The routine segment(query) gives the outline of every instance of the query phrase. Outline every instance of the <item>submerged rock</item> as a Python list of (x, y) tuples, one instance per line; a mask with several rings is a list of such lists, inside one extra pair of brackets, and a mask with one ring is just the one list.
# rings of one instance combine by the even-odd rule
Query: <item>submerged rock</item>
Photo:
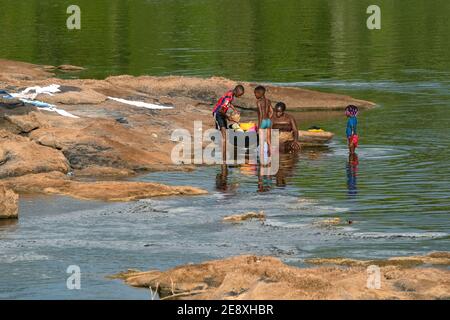
[(450, 297), (450, 270), (446, 269), (426, 268), (400, 268), (393, 266), (381, 267), (380, 274), (381, 287), (377, 289), (368, 288), (368, 272), (366, 268), (362, 267), (341, 268), (335, 267), (301, 268), (286, 265), (278, 259), (271, 257), (245, 256), (239, 256), (221, 260), (209, 261), (204, 263), (181, 266), (163, 272), (156, 270), (146, 272), (132, 271), (121, 273), (115, 276), (124, 280), (126, 284), (136, 287), (151, 288), (158, 291), (162, 299), (246, 299), (255, 300), (278, 299), (441, 299)]
[(332, 227), (341, 225), (346, 224), (351, 224), (354, 222), (349, 220), (342, 221), (341, 218), (337, 217), (333, 217), (335, 218), (319, 219), (315, 220), (314, 219), (313, 224), (319, 227)]
[(65, 71), (80, 71), (85, 70), (85, 68), (77, 66), (65, 64), (57, 67), (58, 70)]
[(14, 192), (13, 191), (8, 189), (1, 185), (0, 186), (0, 219), (17, 219), (18, 217), (18, 200), (19, 196)]

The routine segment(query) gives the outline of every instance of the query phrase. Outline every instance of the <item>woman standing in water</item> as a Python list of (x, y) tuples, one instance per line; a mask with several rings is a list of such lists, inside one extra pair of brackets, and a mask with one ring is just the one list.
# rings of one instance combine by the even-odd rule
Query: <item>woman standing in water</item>
[(282, 102), (278, 102), (275, 106), (274, 110), (274, 114), (272, 118), (272, 130), (280, 130), (280, 146), (281, 152), (296, 152), (300, 150), (299, 135), (297, 125), (294, 117), (286, 113), (286, 105)]

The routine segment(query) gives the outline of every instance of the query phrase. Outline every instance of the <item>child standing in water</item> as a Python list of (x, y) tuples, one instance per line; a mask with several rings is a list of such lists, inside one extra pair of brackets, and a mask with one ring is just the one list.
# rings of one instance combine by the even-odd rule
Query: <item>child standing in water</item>
[(356, 147), (357, 149), (359, 138), (357, 132), (357, 123), (358, 123), (357, 119), (358, 109), (355, 105), (350, 105), (345, 108), (345, 113), (348, 119), (347, 124), (346, 130), (346, 134), (347, 138), (349, 151), (352, 156), (355, 152)]
[(228, 128), (227, 120), (229, 118), (227, 114), (228, 109), (230, 108), (237, 114), (239, 113), (236, 108), (232, 103), (235, 97), (240, 98), (244, 93), (244, 87), (241, 85), (237, 85), (234, 89), (227, 92), (220, 98), (214, 107), (213, 112), (213, 116), (215, 120), (216, 124), (216, 129), (220, 130), (222, 135), (222, 153), (223, 161), (226, 162), (226, 154), (227, 138), (226, 131)]
[[(271, 101), (265, 97), (266, 88), (262, 86), (257, 86), (254, 91), (256, 99), (257, 108), (258, 116), (258, 123), (260, 152), (260, 156), (262, 156), (264, 148), (264, 143), (267, 143), (268, 149), (268, 156), (270, 156), (271, 148), (271, 131), (272, 123), (271, 119), (273, 115), (273, 111)], [(259, 159), (263, 159), (262, 157)]]

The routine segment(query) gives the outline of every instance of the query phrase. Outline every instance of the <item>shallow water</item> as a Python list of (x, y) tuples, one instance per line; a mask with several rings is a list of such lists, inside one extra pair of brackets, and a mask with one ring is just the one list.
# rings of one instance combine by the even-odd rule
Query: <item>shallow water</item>
[[(0, 48), (0, 57), (50, 64), (68, 63), (89, 66), (81, 77), (103, 77), (109, 74), (169, 74), (220, 75), (238, 79), (284, 84), (346, 94), (376, 102), (378, 107), (359, 115), (360, 146), (357, 159), (349, 163), (344, 137), (345, 119), (340, 113), (331, 112), (319, 116), (301, 112), (294, 113), (302, 129), (316, 124), (336, 133), (336, 137), (327, 148), (305, 149), (298, 158), (284, 157), (281, 172), (275, 177), (258, 178), (255, 168), (230, 167), (226, 173), (221, 167), (203, 167), (191, 173), (154, 173), (137, 179), (174, 184), (194, 185), (210, 190), (209, 196), (155, 199), (122, 204), (89, 203), (62, 197), (22, 198), (21, 217), (17, 224), (0, 224), (0, 298), (150, 298), (148, 291), (128, 288), (116, 280), (106, 280), (105, 276), (129, 268), (164, 269), (182, 264), (244, 253), (274, 255), (293, 265), (302, 265), (304, 257), (335, 257), (378, 258), (450, 249), (450, 168), (448, 160), (450, 155), (450, 70), (448, 24), (448, 1), (409, 1), (409, 6), (392, 6), (390, 1), (381, 1), (384, 19), (382, 30), (376, 34), (364, 28), (366, 2), (346, 1), (346, 6), (336, 6), (333, 1), (284, 1), (285, 6), (273, 1), (240, 1), (243, 10), (232, 14), (238, 22), (231, 25), (213, 17), (231, 9), (221, 1), (98, 1), (96, 9), (109, 8), (106, 15), (89, 13), (94, 2), (80, 1), (86, 18), (81, 33), (69, 35), (55, 26), (66, 19), (59, 15), (62, 4), (50, 1), (39, 1), (47, 10), (37, 10), (37, 1), (1, 2), (0, 32), (5, 40)], [(260, 210), (267, 214), (267, 222), (253, 221), (235, 225), (220, 222), (225, 215)], [(82, 290), (66, 290), (68, 265), (79, 265), (82, 272)], [(22, 12), (34, 19), (4, 19), (17, 5), (24, 6)], [(345, 223), (338, 226), (321, 226), (318, 221), (338, 217)], [(229, 50), (216, 34), (233, 35), (233, 48)], [(239, 34), (240, 27), (251, 31)], [(347, 14), (363, 21), (347, 19)]]

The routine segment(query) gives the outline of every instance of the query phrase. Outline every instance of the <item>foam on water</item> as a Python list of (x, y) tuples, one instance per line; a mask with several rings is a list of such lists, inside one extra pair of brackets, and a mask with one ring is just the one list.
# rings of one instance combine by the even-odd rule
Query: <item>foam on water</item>
[[(357, 153), (359, 157), (365, 160), (383, 160), (408, 157), (409, 155), (408, 149), (412, 149), (410, 147), (406, 147), (398, 146), (390, 148), (384, 146), (366, 145), (362, 145), (357, 149)], [(344, 158), (348, 158), (348, 148), (343, 147), (334, 149), (333, 154), (328, 156)]]
[(4, 254), (0, 255), (0, 259), (1, 263), (4, 263), (9, 264), (19, 262), (34, 261), (49, 260), (50, 258), (49, 256), (37, 254), (38, 253), (29, 252), (24, 253), (17, 254), (17, 253), (8, 254)]
[(363, 233), (359, 232), (355, 232), (348, 235), (353, 238), (372, 239), (393, 239), (398, 238), (421, 239), (434, 239), (445, 238), (450, 235), (447, 233), (433, 232), (413, 233), (414, 232), (406, 233), (401, 233), (379, 232), (367, 232)]

